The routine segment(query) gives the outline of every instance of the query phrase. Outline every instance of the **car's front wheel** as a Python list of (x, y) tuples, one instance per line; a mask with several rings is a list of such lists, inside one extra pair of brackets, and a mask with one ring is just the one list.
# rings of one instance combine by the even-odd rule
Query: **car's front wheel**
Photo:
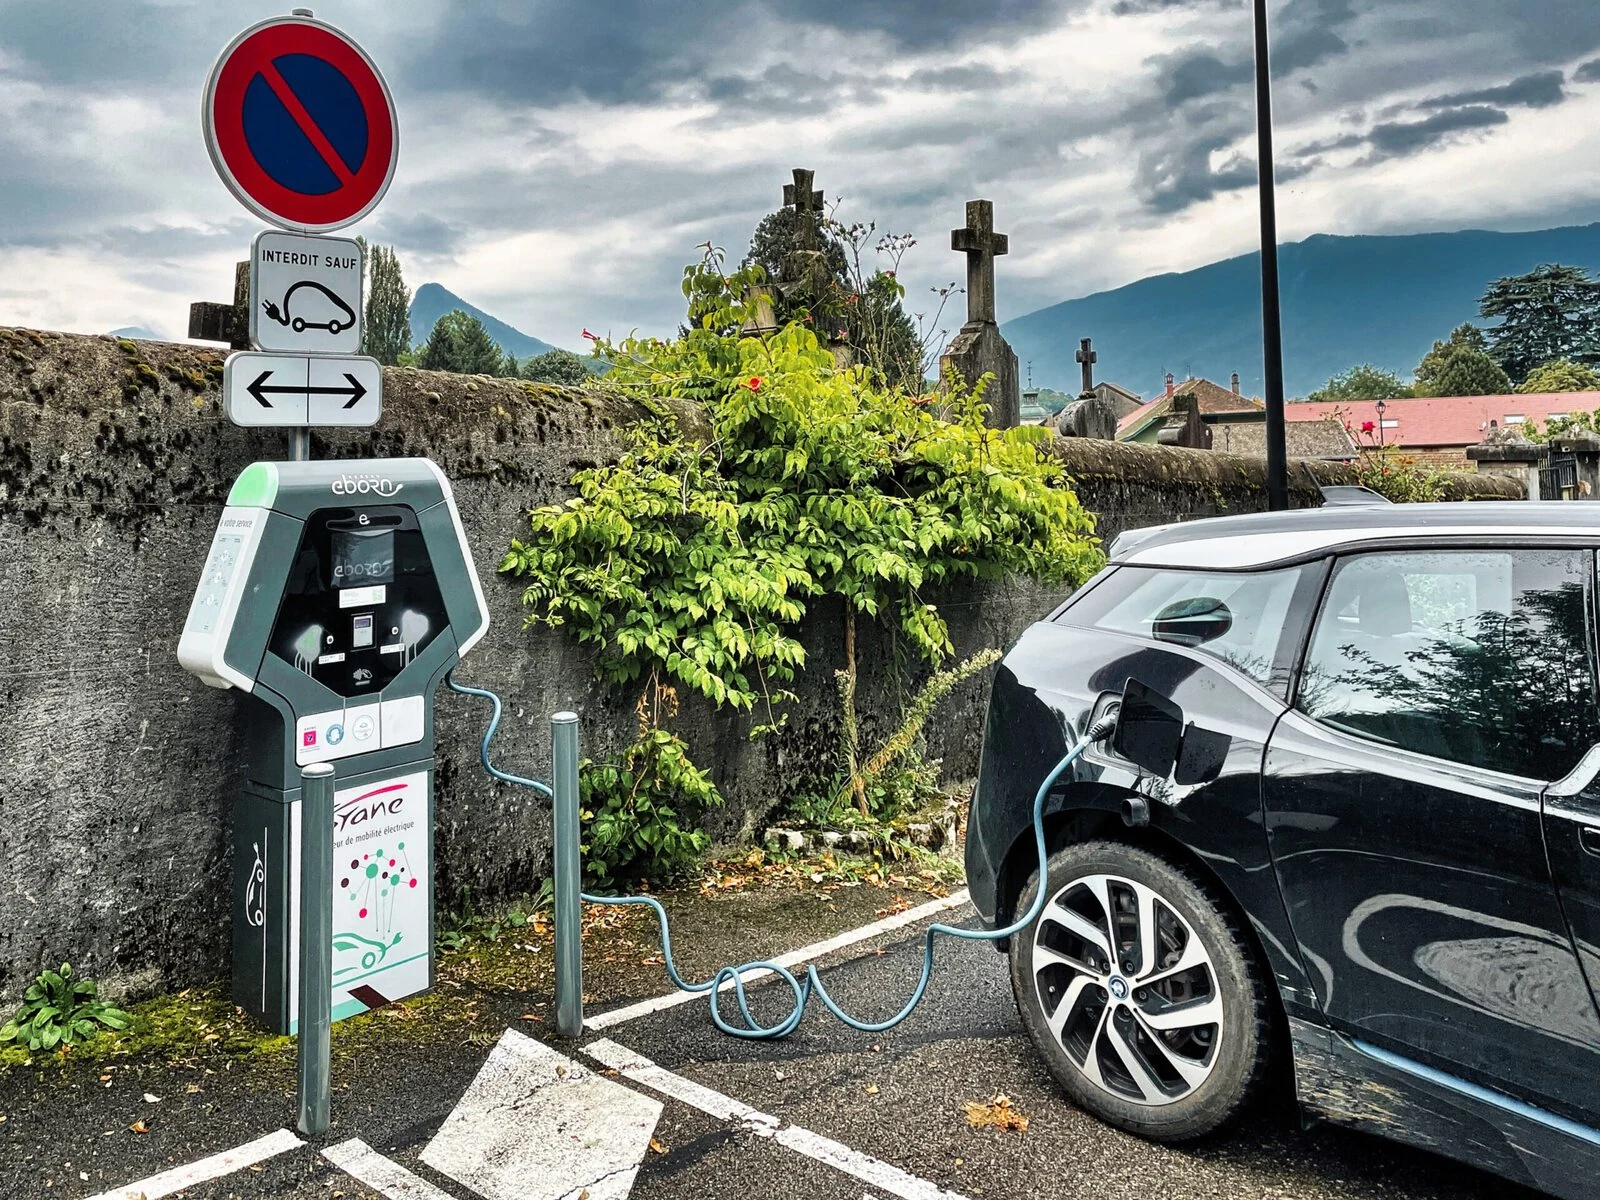
[[(1189, 872), (1143, 849), (1110, 840), (1071, 845), (1053, 855), (1048, 862), (1048, 900), (1032, 926), (1010, 939), (1011, 975), (1022, 1021), (1053, 1075), (1079, 1105), (1107, 1122), (1152, 1139), (1175, 1141), (1201, 1136), (1222, 1126), (1242, 1110), (1265, 1077), (1270, 1039), (1264, 984), (1238, 921)], [(1019, 914), (1031, 908), (1040, 885), (1036, 872), (1017, 901)]]

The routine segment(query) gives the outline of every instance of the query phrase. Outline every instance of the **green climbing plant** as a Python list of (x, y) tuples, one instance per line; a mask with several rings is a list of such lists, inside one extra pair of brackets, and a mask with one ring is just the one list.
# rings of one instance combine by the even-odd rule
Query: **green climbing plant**
[[(810, 602), (825, 595), (842, 598), (845, 669), (854, 681), (857, 623), (862, 618), (884, 622), (926, 662), (939, 666), (954, 650), (937, 590), (958, 580), (1020, 574), (1053, 583), (1082, 581), (1102, 562), (1091, 515), (1081, 508), (1041, 428), (988, 429), (982, 389), (949, 377), (937, 397), (885, 384), (881, 373), (839, 363), (802, 317), (770, 335), (743, 337), (764, 274), (758, 265), (726, 273), (722, 251), (710, 246), (683, 274), (689, 321), (678, 337), (599, 340), (596, 353), (612, 365), (603, 384), (636, 400), (651, 416), (632, 431), (630, 446), (617, 462), (579, 471), (571, 499), (532, 510), (529, 536), (513, 541), (500, 569), (523, 580), (529, 623), (565, 627), (596, 650), (600, 676), (622, 686), (656, 675), (731, 708), (760, 712), (759, 731), (780, 722), (790, 685), (807, 660), (797, 632)], [(691, 438), (673, 417), (668, 398), (693, 402), (703, 410), (709, 432)], [(859, 762), (848, 771), (866, 812)]]

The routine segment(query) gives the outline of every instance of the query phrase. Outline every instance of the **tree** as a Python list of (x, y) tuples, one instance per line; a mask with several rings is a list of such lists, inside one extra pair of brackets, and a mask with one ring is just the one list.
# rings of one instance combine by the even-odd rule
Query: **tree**
[(517, 378), (520, 373), (520, 367), (515, 356), (509, 352), (504, 352), (497, 374), (504, 377)]
[(368, 247), (362, 239), (356, 240), (361, 241), (365, 252), (367, 275), (367, 293), (362, 344), (362, 352), (389, 366), (397, 365), (411, 346), (411, 331), (409, 317), (411, 294), (404, 282), (395, 249), (376, 245)]
[(1428, 394), (1446, 397), (1496, 395), (1510, 392), (1512, 384), (1507, 374), (1488, 352), (1465, 344), (1446, 347), (1431, 376)]
[(1361, 402), (1410, 397), (1414, 392), (1397, 374), (1365, 362), (1332, 377), (1324, 387), (1309, 393), (1308, 400), (1321, 402)]
[(1560, 358), (1582, 363), (1600, 362), (1600, 281), (1592, 280), (1583, 268), (1543, 263), (1526, 275), (1501, 278), (1490, 284), (1479, 303), (1482, 316), (1500, 318), (1501, 323), (1490, 331), (1489, 351), (1514, 381), (1523, 382), (1535, 366)]
[(418, 365), (424, 369), (450, 371), (459, 373), (494, 375), (500, 372), (503, 358), (500, 348), (477, 318), (461, 310), (454, 310), (437, 321), (420, 356)]
[(1422, 397), (1452, 394), (1439, 389), (1438, 378), (1448, 356), (1452, 350), (1461, 347), (1487, 352), (1489, 345), (1482, 329), (1470, 323), (1464, 323), (1453, 330), (1448, 339), (1435, 341), (1414, 372), (1413, 395)]
[(1557, 359), (1543, 364), (1533, 369), (1516, 391), (1527, 394), (1600, 391), (1600, 373), (1591, 367), (1563, 359)]
[(543, 354), (531, 357), (523, 363), (520, 373), (522, 378), (533, 381), (572, 386), (580, 386), (591, 380), (591, 375), (582, 357), (570, 350), (554, 348)]

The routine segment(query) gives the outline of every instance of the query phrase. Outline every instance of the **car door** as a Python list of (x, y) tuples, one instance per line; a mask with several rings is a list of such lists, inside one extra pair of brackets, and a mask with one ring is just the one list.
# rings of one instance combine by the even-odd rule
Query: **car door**
[(1600, 1066), (1600, 1024), (1558, 904), (1542, 841), (1541, 797), (1550, 781), (1567, 775), (1597, 740), (1596, 700), (1588, 634), (1592, 556), (1587, 550), (1553, 548), (1398, 551), (1347, 556), (1336, 563), (1312, 628), (1291, 708), (1271, 736), (1264, 766), (1264, 809), (1273, 857), (1298, 946), (1330, 1023), (1357, 1038), (1581, 1118), (1592, 1108)]

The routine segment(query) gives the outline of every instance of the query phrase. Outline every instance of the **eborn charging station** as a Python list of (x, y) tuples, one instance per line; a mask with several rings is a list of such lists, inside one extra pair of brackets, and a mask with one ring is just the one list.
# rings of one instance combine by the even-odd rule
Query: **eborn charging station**
[(240, 474), (227, 499), (179, 643), (180, 664), (212, 687), (236, 687), (257, 699), (248, 730), (248, 771), (234, 802), (233, 991), (234, 1001), (280, 1033), (297, 1029), (301, 769), (327, 763), (335, 769), (333, 885), (333, 1020), (426, 990), (433, 984), (433, 871), (434, 694), (446, 674), (487, 630), (488, 613), (448, 480), (432, 461), (420, 459), (257, 462)]

